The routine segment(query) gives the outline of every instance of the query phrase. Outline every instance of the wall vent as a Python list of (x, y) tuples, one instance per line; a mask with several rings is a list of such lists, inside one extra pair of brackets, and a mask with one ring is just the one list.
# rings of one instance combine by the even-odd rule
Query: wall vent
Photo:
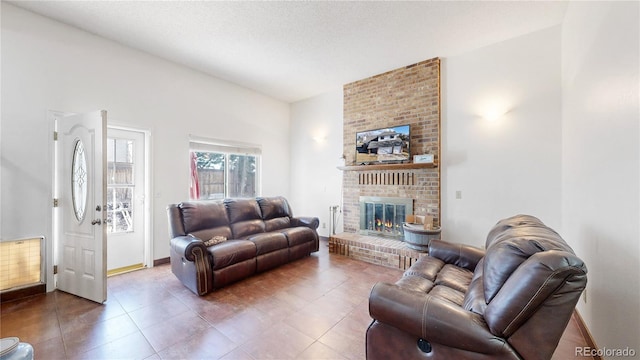
[(43, 265), (44, 236), (38, 238), (34, 238), (6, 241), (0, 242), (0, 291), (3, 291), (43, 283)]

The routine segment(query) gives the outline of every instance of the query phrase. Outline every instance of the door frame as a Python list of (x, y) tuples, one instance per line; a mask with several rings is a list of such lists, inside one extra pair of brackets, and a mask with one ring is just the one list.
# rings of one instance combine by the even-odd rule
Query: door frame
[(70, 113), (66, 112), (53, 110), (47, 110), (47, 119), (49, 126), (48, 138), (50, 153), (52, 157), (50, 164), (50, 171), (51, 177), (50, 181), (51, 187), (51, 191), (49, 199), (51, 207), (51, 212), (49, 228), (51, 229), (51, 236), (45, 239), (45, 262), (46, 292), (54, 291), (57, 287), (56, 279), (54, 271), (54, 266), (58, 265), (58, 259), (57, 246), (59, 241), (57, 237), (59, 233), (57, 228), (58, 224), (58, 213), (53, 203), (54, 199), (59, 198), (59, 190), (57, 187), (58, 182), (56, 167), (60, 162), (60, 158), (54, 135), (57, 130), (55, 121)]
[(153, 243), (152, 228), (153, 218), (152, 209), (153, 197), (150, 195), (153, 194), (151, 187), (152, 186), (151, 177), (152, 172), (150, 159), (151, 149), (151, 131), (146, 129), (142, 129), (108, 121), (107, 128), (107, 138), (110, 129), (132, 132), (142, 133), (144, 137), (144, 157), (143, 164), (145, 173), (144, 174), (144, 213), (145, 213), (143, 221), (144, 237), (144, 249), (143, 266), (147, 268), (153, 267)]

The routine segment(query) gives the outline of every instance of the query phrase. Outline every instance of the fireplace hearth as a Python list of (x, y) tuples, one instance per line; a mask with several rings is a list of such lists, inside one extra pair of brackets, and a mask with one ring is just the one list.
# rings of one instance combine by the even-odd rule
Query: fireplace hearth
[(413, 215), (413, 199), (397, 197), (383, 197), (361, 196), (359, 201), (360, 205), (360, 234), (366, 235), (387, 237), (402, 240), (404, 236), (403, 225), (407, 215)]

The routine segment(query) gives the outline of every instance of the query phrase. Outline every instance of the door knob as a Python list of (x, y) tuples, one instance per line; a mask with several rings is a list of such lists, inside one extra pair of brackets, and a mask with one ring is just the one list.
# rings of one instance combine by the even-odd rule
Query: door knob
[(97, 219), (95, 220), (94, 220), (90, 223), (93, 225), (101, 225), (102, 222), (101, 219)]

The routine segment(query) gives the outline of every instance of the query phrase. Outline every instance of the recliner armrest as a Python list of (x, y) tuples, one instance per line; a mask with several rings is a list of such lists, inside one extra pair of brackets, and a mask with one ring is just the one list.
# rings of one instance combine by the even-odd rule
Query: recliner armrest
[(316, 217), (293, 217), (292, 216), (291, 221), (292, 226), (304, 226), (312, 229), (315, 230), (319, 227), (319, 219)]
[(377, 283), (372, 289), (369, 299), (369, 311), (372, 318), (382, 323), (388, 324), (417, 338), (421, 338), (431, 343), (478, 353), (492, 354), (504, 351), (504, 339), (494, 336), (489, 330), (481, 315), (468, 311), (453, 303), (430, 295), (401, 288), (395, 284)]
[(170, 240), (171, 265), (172, 271), (185, 286), (198, 295), (204, 295), (213, 289), (213, 281), (211, 267), (212, 258), (202, 240), (192, 236), (177, 236)]
[(182, 255), (185, 259), (192, 262), (196, 261), (196, 256), (201, 256), (206, 257), (205, 254), (207, 254), (207, 249), (202, 240), (191, 236), (179, 236), (171, 239), (170, 241), (170, 245), (173, 251), (177, 253)]
[(482, 249), (466, 245), (446, 242), (438, 240), (432, 240), (429, 244), (429, 255), (439, 259), (448, 264), (452, 264), (469, 270), (474, 271), (477, 264), (485, 255), (485, 251)]

